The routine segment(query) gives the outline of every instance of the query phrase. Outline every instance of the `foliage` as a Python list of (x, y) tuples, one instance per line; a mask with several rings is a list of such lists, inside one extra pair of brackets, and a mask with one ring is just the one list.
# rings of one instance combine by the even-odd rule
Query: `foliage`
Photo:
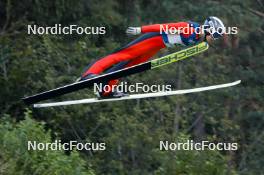
[[(263, 148), (264, 132), (262, 128), (264, 121), (264, 94), (263, 77), (264, 73), (263, 32), (263, 1), (215, 0), (198, 1), (144, 0), (98, 0), (78, 0), (74, 1), (66, 0), (47, 1), (41, 0), (23, 0), (19, 1), (3, 0), (0, 5), (0, 114), (12, 122), (7, 122), (4, 118), (1, 122), (1, 173), (10, 174), (16, 172), (28, 174), (50, 174), (54, 169), (59, 175), (63, 172), (76, 173), (78, 169), (83, 173), (92, 171), (84, 167), (89, 164), (97, 174), (235, 174), (263, 174)], [(139, 26), (147, 24), (183, 21), (193, 20), (201, 23), (209, 14), (222, 18), (226, 26), (236, 26), (240, 29), (238, 35), (231, 35), (224, 40), (220, 40), (205, 53), (188, 60), (159, 69), (126, 78), (130, 83), (141, 82), (148, 84), (172, 84), (174, 89), (182, 89), (229, 82), (234, 80), (241, 79), (243, 83), (237, 87), (221, 90), (183, 96), (112, 103), (74, 106), (49, 109), (33, 110), (32, 117), (37, 120), (22, 117), (26, 107), (19, 98), (73, 82), (79, 76), (86, 65), (93, 60), (108, 54), (117, 48), (134, 39), (125, 35), (125, 29), (129, 26)], [(46, 141), (52, 140), (50, 135), (54, 135), (62, 140), (85, 140), (97, 142), (106, 142), (108, 150), (100, 152), (73, 152), (68, 157), (61, 152), (22, 152), (25, 148), (23, 143), (29, 138), (34, 138)], [(161, 152), (157, 150), (159, 139), (175, 140), (181, 136), (185, 139), (203, 140), (207, 139), (216, 142), (238, 142), (239, 151), (215, 152), (208, 151), (202, 152)], [(28, 24), (36, 24), (40, 26), (53, 26), (55, 23), (65, 25), (75, 24), (83, 26), (106, 26), (106, 35), (30, 35), (26, 33)], [(92, 96), (92, 92), (87, 89), (55, 99), (78, 99)], [(155, 57), (181, 49), (177, 47), (172, 49), (165, 49)], [(49, 132), (44, 131), (42, 121)], [(80, 153), (84, 159), (79, 158)]]
[(67, 155), (62, 151), (44, 150), (40, 150), (36, 151), (32, 150), (28, 150), (28, 141), (35, 141), (39, 143), (51, 143), (52, 141), (50, 131), (44, 131), (45, 124), (42, 122), (38, 122), (32, 119), (31, 116), (30, 111), (25, 113), (25, 120), (20, 121), (19, 123), (15, 123), (8, 115), (4, 116), (1, 120), (0, 131), (0, 149), (2, 150), (0, 154), (0, 159), (1, 163), (0, 168), (0, 173), (8, 175), (19, 174), (32, 174), (47, 175), (51, 174), (58, 175), (62, 174), (91, 175), (94, 173), (86, 166), (87, 164), (80, 156), (78, 152), (74, 151)]

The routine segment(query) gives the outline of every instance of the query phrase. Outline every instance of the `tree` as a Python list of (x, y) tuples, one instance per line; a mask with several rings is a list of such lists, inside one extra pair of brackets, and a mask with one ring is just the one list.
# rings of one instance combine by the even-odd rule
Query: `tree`
[(59, 175), (63, 174), (88, 175), (92, 175), (94, 174), (87, 164), (80, 156), (78, 152), (74, 151), (67, 155), (62, 151), (44, 150), (42, 151), (28, 150), (27, 143), (29, 141), (34, 141), (44, 143), (52, 143), (51, 135), (50, 131), (46, 131), (44, 128), (45, 126), (44, 122), (40, 123), (35, 121), (31, 117), (30, 111), (25, 112), (25, 120), (23, 120), (18, 123), (14, 123), (14, 120), (7, 115), (1, 119), (0, 130), (0, 149), (2, 150), (0, 154), (0, 173), (4, 175), (22, 174), (51, 175), (49, 174)]

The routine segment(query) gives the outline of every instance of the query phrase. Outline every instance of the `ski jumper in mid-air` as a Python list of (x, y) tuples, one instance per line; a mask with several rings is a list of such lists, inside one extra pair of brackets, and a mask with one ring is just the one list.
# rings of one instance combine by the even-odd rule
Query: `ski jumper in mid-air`
[[(202, 41), (206, 41), (210, 43), (214, 40), (222, 36), (218, 31), (217, 33), (217, 28), (223, 28), (224, 26), (222, 22), (219, 18), (215, 17), (208, 17), (205, 22), (203, 27), (197, 23), (193, 22), (180, 22), (174, 23), (160, 24), (148, 25), (140, 27), (130, 27), (126, 30), (126, 34), (135, 35), (143, 34), (138, 38), (121, 48), (106, 56), (94, 61), (95, 62), (90, 63), (84, 72), (81, 76), (79, 80), (80, 81), (91, 78), (103, 73), (108, 73), (142, 63), (147, 61), (158, 52), (162, 49), (166, 47), (171, 47), (175, 45), (179, 45), (186, 46), (194, 45)], [(124, 93), (118, 92), (111, 88), (107, 91), (99, 92), (99, 96), (102, 98), (106, 98), (119, 97), (124, 96)], [(118, 84), (118, 80), (112, 80), (105, 83), (112, 87)], [(169, 32), (171, 28), (172, 29), (176, 29), (178, 31), (173, 33), (168, 32), (164, 32), (160, 29), (168, 29)], [(202, 29), (205, 32), (201, 32)]]

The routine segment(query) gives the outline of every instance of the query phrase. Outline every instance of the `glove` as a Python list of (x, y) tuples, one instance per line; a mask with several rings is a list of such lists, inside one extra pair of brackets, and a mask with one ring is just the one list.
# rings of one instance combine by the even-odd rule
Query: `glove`
[(141, 34), (141, 27), (128, 27), (126, 31), (127, 34), (130, 35), (136, 35)]

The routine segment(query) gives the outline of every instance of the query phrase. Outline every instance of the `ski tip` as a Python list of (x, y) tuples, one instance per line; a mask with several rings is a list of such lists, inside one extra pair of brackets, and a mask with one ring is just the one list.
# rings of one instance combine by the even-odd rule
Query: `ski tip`
[(238, 80), (233, 83), (236, 84), (236, 85), (241, 83), (243, 81), (240, 80)]

